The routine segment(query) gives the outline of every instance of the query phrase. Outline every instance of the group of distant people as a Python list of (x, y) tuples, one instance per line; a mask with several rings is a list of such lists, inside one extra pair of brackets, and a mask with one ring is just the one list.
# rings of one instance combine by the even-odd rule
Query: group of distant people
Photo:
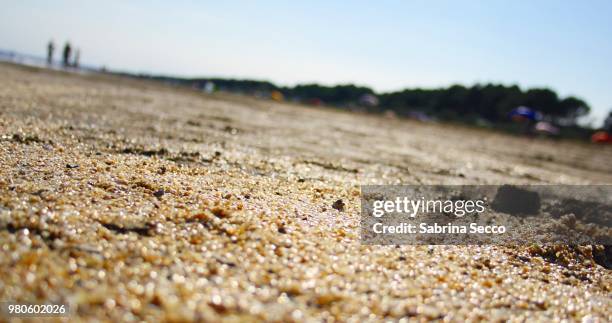
[[(79, 64), (80, 54), (80, 49), (74, 50), (74, 57), (73, 54), (73, 50), (69, 42), (66, 42), (63, 49), (62, 56), (62, 63), (64, 67), (73, 67), (78, 68)], [(53, 41), (50, 41), (47, 46), (47, 62), (50, 66), (53, 62), (53, 56), (55, 48)]]

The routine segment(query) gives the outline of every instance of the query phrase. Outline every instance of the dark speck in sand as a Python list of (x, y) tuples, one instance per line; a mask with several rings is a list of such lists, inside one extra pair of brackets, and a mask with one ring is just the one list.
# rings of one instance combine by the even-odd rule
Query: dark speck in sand
[(153, 194), (155, 197), (160, 198), (165, 194), (165, 191), (162, 189), (155, 191)]
[(340, 200), (335, 201), (332, 205), (333, 208), (339, 211), (344, 211), (345, 207), (345, 204), (342, 199), (338, 199)]

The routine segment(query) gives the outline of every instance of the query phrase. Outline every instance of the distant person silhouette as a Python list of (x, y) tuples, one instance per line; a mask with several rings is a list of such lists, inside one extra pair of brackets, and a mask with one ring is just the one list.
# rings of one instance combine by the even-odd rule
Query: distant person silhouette
[(69, 42), (66, 42), (63, 52), (63, 65), (66, 66), (70, 66), (71, 47)]
[(75, 52), (73, 63), (73, 67), (77, 68), (79, 67), (80, 53), (80, 49), (77, 48)]
[(610, 111), (607, 117), (604, 122), (604, 130), (608, 132), (612, 132), (612, 111)]
[(52, 64), (53, 60), (53, 54), (55, 46), (54, 45), (53, 40), (50, 40), (47, 46), (47, 62), (50, 66)]

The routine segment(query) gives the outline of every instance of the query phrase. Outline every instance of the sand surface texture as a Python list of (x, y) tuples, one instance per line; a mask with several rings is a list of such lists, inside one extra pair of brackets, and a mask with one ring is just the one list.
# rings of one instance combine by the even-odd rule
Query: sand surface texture
[(205, 95), (193, 90), (109, 76), (71, 74), (0, 64), (0, 301), (63, 301), (71, 303), (71, 321), (98, 319), (121, 321), (154, 320), (259, 321), (354, 321), (439, 319), (453, 321), (488, 319), (612, 321), (611, 272), (593, 261), (598, 248), (466, 246), (362, 246), (359, 242), (359, 184), (408, 184), (612, 183), (612, 150), (608, 147), (548, 140), (533, 140), (460, 127), (391, 119), (222, 94)]

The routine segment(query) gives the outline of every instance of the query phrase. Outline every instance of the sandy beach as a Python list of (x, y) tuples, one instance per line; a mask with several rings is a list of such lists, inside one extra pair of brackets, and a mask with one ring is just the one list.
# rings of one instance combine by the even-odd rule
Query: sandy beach
[(368, 246), (359, 244), (360, 188), (361, 184), (612, 184), (612, 147), (569, 141), (524, 138), (454, 125), (420, 122), (218, 93), (206, 94), (191, 89), (107, 75), (69, 73), (1, 63), (0, 76), (0, 300), (12, 301), (69, 302), (72, 314), (65, 320), (150, 321), (316, 321), (441, 320), (445, 321), (486, 320), (612, 322), (612, 274), (594, 260), (595, 247), (481, 246)]

